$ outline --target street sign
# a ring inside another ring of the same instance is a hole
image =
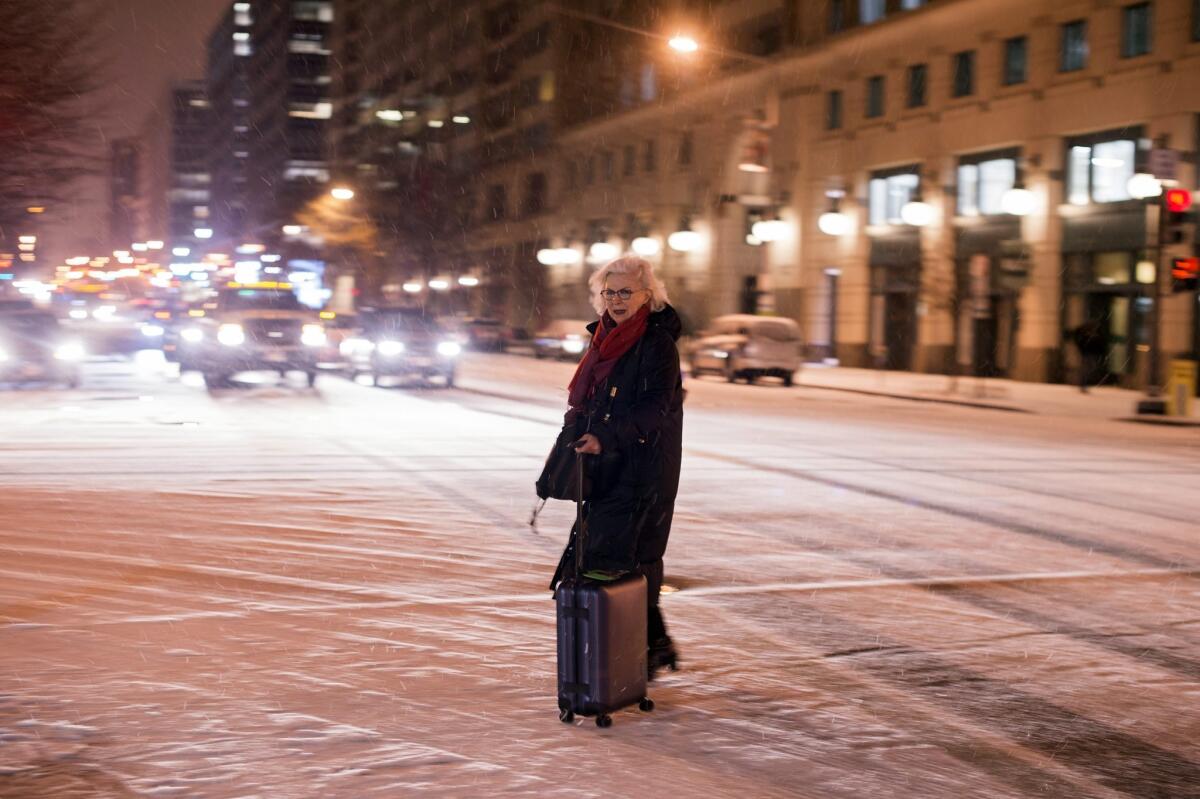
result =
[[[1160,180],[1176,180],[1177,170],[1179,159],[1179,151],[1168,148],[1153,148],[1149,153],[1148,166],[1150,173]]]

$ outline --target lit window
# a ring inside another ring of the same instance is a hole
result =
[[[914,171],[874,177],[870,180],[868,190],[868,217],[870,225],[902,224],[901,209],[911,199],[919,184],[919,176]]]
[[[249,33],[245,31],[235,31],[232,35],[233,41],[249,41],[250,37]]]
[[[234,56],[244,57],[251,56],[253,52],[252,43],[245,41],[236,41],[234,44]]]
[[[1131,199],[1127,185],[1135,170],[1136,141],[1132,138],[1078,144],[1071,147],[1068,160],[1067,197],[1069,204],[1084,205],[1094,202],[1098,203],[1117,202]]]
[[[292,15],[294,19],[324,22],[333,22],[333,4],[327,0],[322,2],[316,2],[310,0],[304,1],[292,2]]]
[[[981,159],[977,156],[968,162],[959,165],[957,175],[958,179],[957,194],[959,216],[996,215],[1003,213],[1002,200],[1006,192],[1014,186],[1016,174],[1016,160],[1010,157]]]
[[[252,17],[248,9],[244,11],[239,10],[235,10],[235,25],[241,27],[249,27],[252,23]]]
[[[326,49],[322,41],[315,41],[303,39],[293,39],[288,40],[288,51],[292,53],[328,55],[330,51]]]
[[[322,119],[329,119],[332,115],[332,104],[329,102],[318,102],[314,103],[291,103],[289,110],[289,116],[297,118]]]
[[[868,24],[876,22],[884,18],[886,7],[886,0],[860,0],[859,4],[860,14],[860,21],[864,24]]]
[[[925,5],[928,0],[902,0],[901,7],[904,10],[912,10]]]

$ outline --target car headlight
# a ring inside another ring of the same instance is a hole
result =
[[[62,345],[57,348],[54,354],[56,359],[66,361],[77,361],[82,359],[85,354],[82,345],[73,342]]]
[[[196,343],[202,341],[203,337],[203,332],[200,328],[194,327],[189,327],[182,330],[180,334],[181,338],[187,342]]]
[[[158,325],[150,324],[146,324],[141,327],[141,334],[147,337],[158,337],[163,335],[165,331],[164,328]]]
[[[452,341],[442,341],[437,346],[437,352],[444,357],[455,357],[461,352],[462,348],[459,343]]]
[[[405,347],[402,342],[394,341],[380,341],[377,346],[378,353],[384,356],[393,356],[401,354],[405,351]]]
[[[574,354],[582,353],[586,345],[582,339],[572,338],[567,338],[562,343],[562,349],[566,352]]]
[[[318,324],[307,324],[302,326],[301,342],[307,346],[323,346],[326,342],[326,334],[324,328]]]
[[[374,344],[370,340],[359,338],[350,338],[341,342],[339,349],[343,356],[351,356],[357,353],[368,353],[374,349]]]
[[[227,346],[238,346],[244,343],[245,339],[245,334],[243,329],[240,325],[231,323],[221,324],[218,330],[217,338],[220,343]]]
[[[83,320],[87,319],[89,315],[87,310],[83,309],[73,309],[69,311],[69,318],[76,320]]]
[[[8,354],[4,350],[0,349],[0,362],[6,362],[9,358]]]

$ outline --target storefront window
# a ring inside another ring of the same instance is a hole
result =
[[[869,202],[868,217],[870,225],[902,224],[901,209],[911,199],[919,184],[919,176],[914,171],[874,177],[869,182]]]
[[[1016,159],[1011,157],[1003,157],[984,160],[972,160],[958,166],[958,215],[963,216],[994,215],[1003,213],[1002,200],[1005,193],[1014,186],[1016,175]]]
[[[1131,138],[1110,140],[1072,146],[1069,151],[1067,185],[1068,202],[1077,205],[1086,205],[1092,202],[1102,203],[1123,201],[1131,198],[1127,185],[1134,172],[1136,148],[1136,141]]]
[[[1095,254],[1093,260],[1093,278],[1094,282],[1105,285],[1125,284],[1131,281],[1130,266],[1132,258],[1130,253],[1122,252],[1101,252]]]

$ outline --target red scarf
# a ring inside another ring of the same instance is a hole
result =
[[[630,350],[645,332],[650,311],[649,303],[645,303],[629,320],[622,324],[616,324],[606,310],[602,316],[593,336],[592,341],[569,384],[569,405],[573,408],[582,408],[590,396],[608,379],[620,357]]]

